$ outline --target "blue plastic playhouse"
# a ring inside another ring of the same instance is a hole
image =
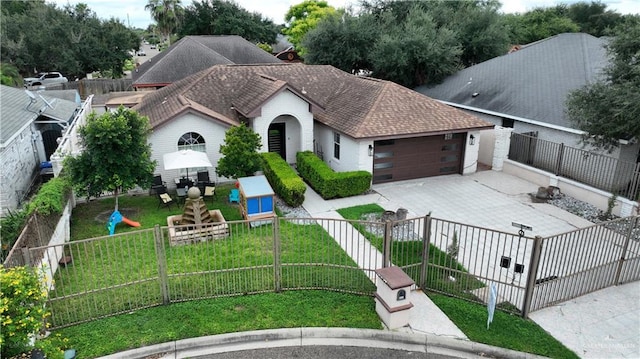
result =
[[[267,180],[265,176],[261,175],[260,176],[244,177],[238,179],[240,195],[240,206],[244,218],[249,220],[270,219],[275,216],[275,195],[273,190]]]

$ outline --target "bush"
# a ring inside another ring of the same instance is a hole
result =
[[[370,188],[371,180],[371,173],[364,171],[336,172],[313,153],[309,151],[299,152],[296,154],[298,172],[321,197],[325,199],[329,199],[339,197],[347,197],[361,194],[365,192]]]
[[[47,294],[42,285],[36,272],[32,269],[24,267],[16,267],[8,269],[0,267],[0,286],[2,290],[0,294],[0,345],[3,357],[9,357],[31,349],[29,345],[29,338],[44,328],[44,323],[49,314],[45,309]]]
[[[2,263],[17,240],[21,232],[25,225],[28,215],[26,209],[21,209],[14,212],[9,211],[7,216],[0,219],[0,227],[1,249],[0,260]]]
[[[276,153],[270,152],[261,154],[264,161],[263,167],[265,176],[273,188],[276,194],[290,206],[295,207],[300,206],[304,201],[304,194],[306,190],[306,186],[304,182],[282,157]]]
[[[71,188],[70,182],[63,176],[52,179],[43,185],[27,207],[27,211],[29,215],[35,212],[42,215],[61,214],[66,204]]]

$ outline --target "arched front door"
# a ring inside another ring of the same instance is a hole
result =
[[[286,160],[286,150],[285,123],[271,123],[268,129],[268,151],[278,153],[282,158]]]

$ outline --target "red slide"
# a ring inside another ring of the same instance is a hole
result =
[[[122,217],[122,222],[123,222],[130,226],[135,227],[139,227],[141,226],[139,222],[129,220],[128,218],[124,217]]]

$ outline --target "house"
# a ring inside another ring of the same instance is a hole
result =
[[[512,128],[515,133],[535,133],[538,138],[575,147],[582,147],[581,138],[584,132],[574,127],[565,114],[565,100],[570,92],[598,79],[602,69],[609,63],[604,46],[607,40],[582,33],[564,33],[544,39],[528,45],[515,47],[507,54],[467,68],[445,79],[443,83],[432,87],[420,86],[416,91],[477,116],[498,126]],[[623,141],[617,149],[610,153],[587,147],[587,149],[621,160],[635,163],[640,145]],[[479,159],[481,163],[490,165],[492,156],[490,149],[485,150],[481,149]],[[485,145],[490,145],[492,141],[481,141]],[[490,135],[489,131],[482,135]]]
[[[136,90],[160,88],[217,64],[253,64],[282,63],[279,59],[239,36],[234,35],[228,36],[186,36],[152,58],[141,64],[132,73],[133,86]]]
[[[294,164],[297,151],[314,151],[336,171],[366,170],[373,174],[373,182],[377,183],[448,174],[475,172],[479,131],[493,128],[493,124],[391,82],[351,75],[328,65],[292,64],[236,65],[216,65],[147,95],[134,109],[148,117],[153,131],[149,138],[154,159],[158,161],[158,172],[166,179],[178,176],[177,170],[165,171],[162,165],[162,154],[190,147],[205,152],[215,166],[220,157],[219,148],[224,142],[226,129],[244,122],[263,138],[261,151],[277,152],[289,163]]]
[[[48,162],[58,145],[58,139],[62,136],[62,132],[72,123],[79,107],[77,102],[53,97],[49,94],[75,99],[77,97],[67,91],[62,93],[45,91],[41,92],[33,92],[18,88],[0,85],[0,97],[1,101],[0,112],[0,161],[2,165],[0,171],[0,216],[4,216],[19,207],[39,178],[41,162]]]

